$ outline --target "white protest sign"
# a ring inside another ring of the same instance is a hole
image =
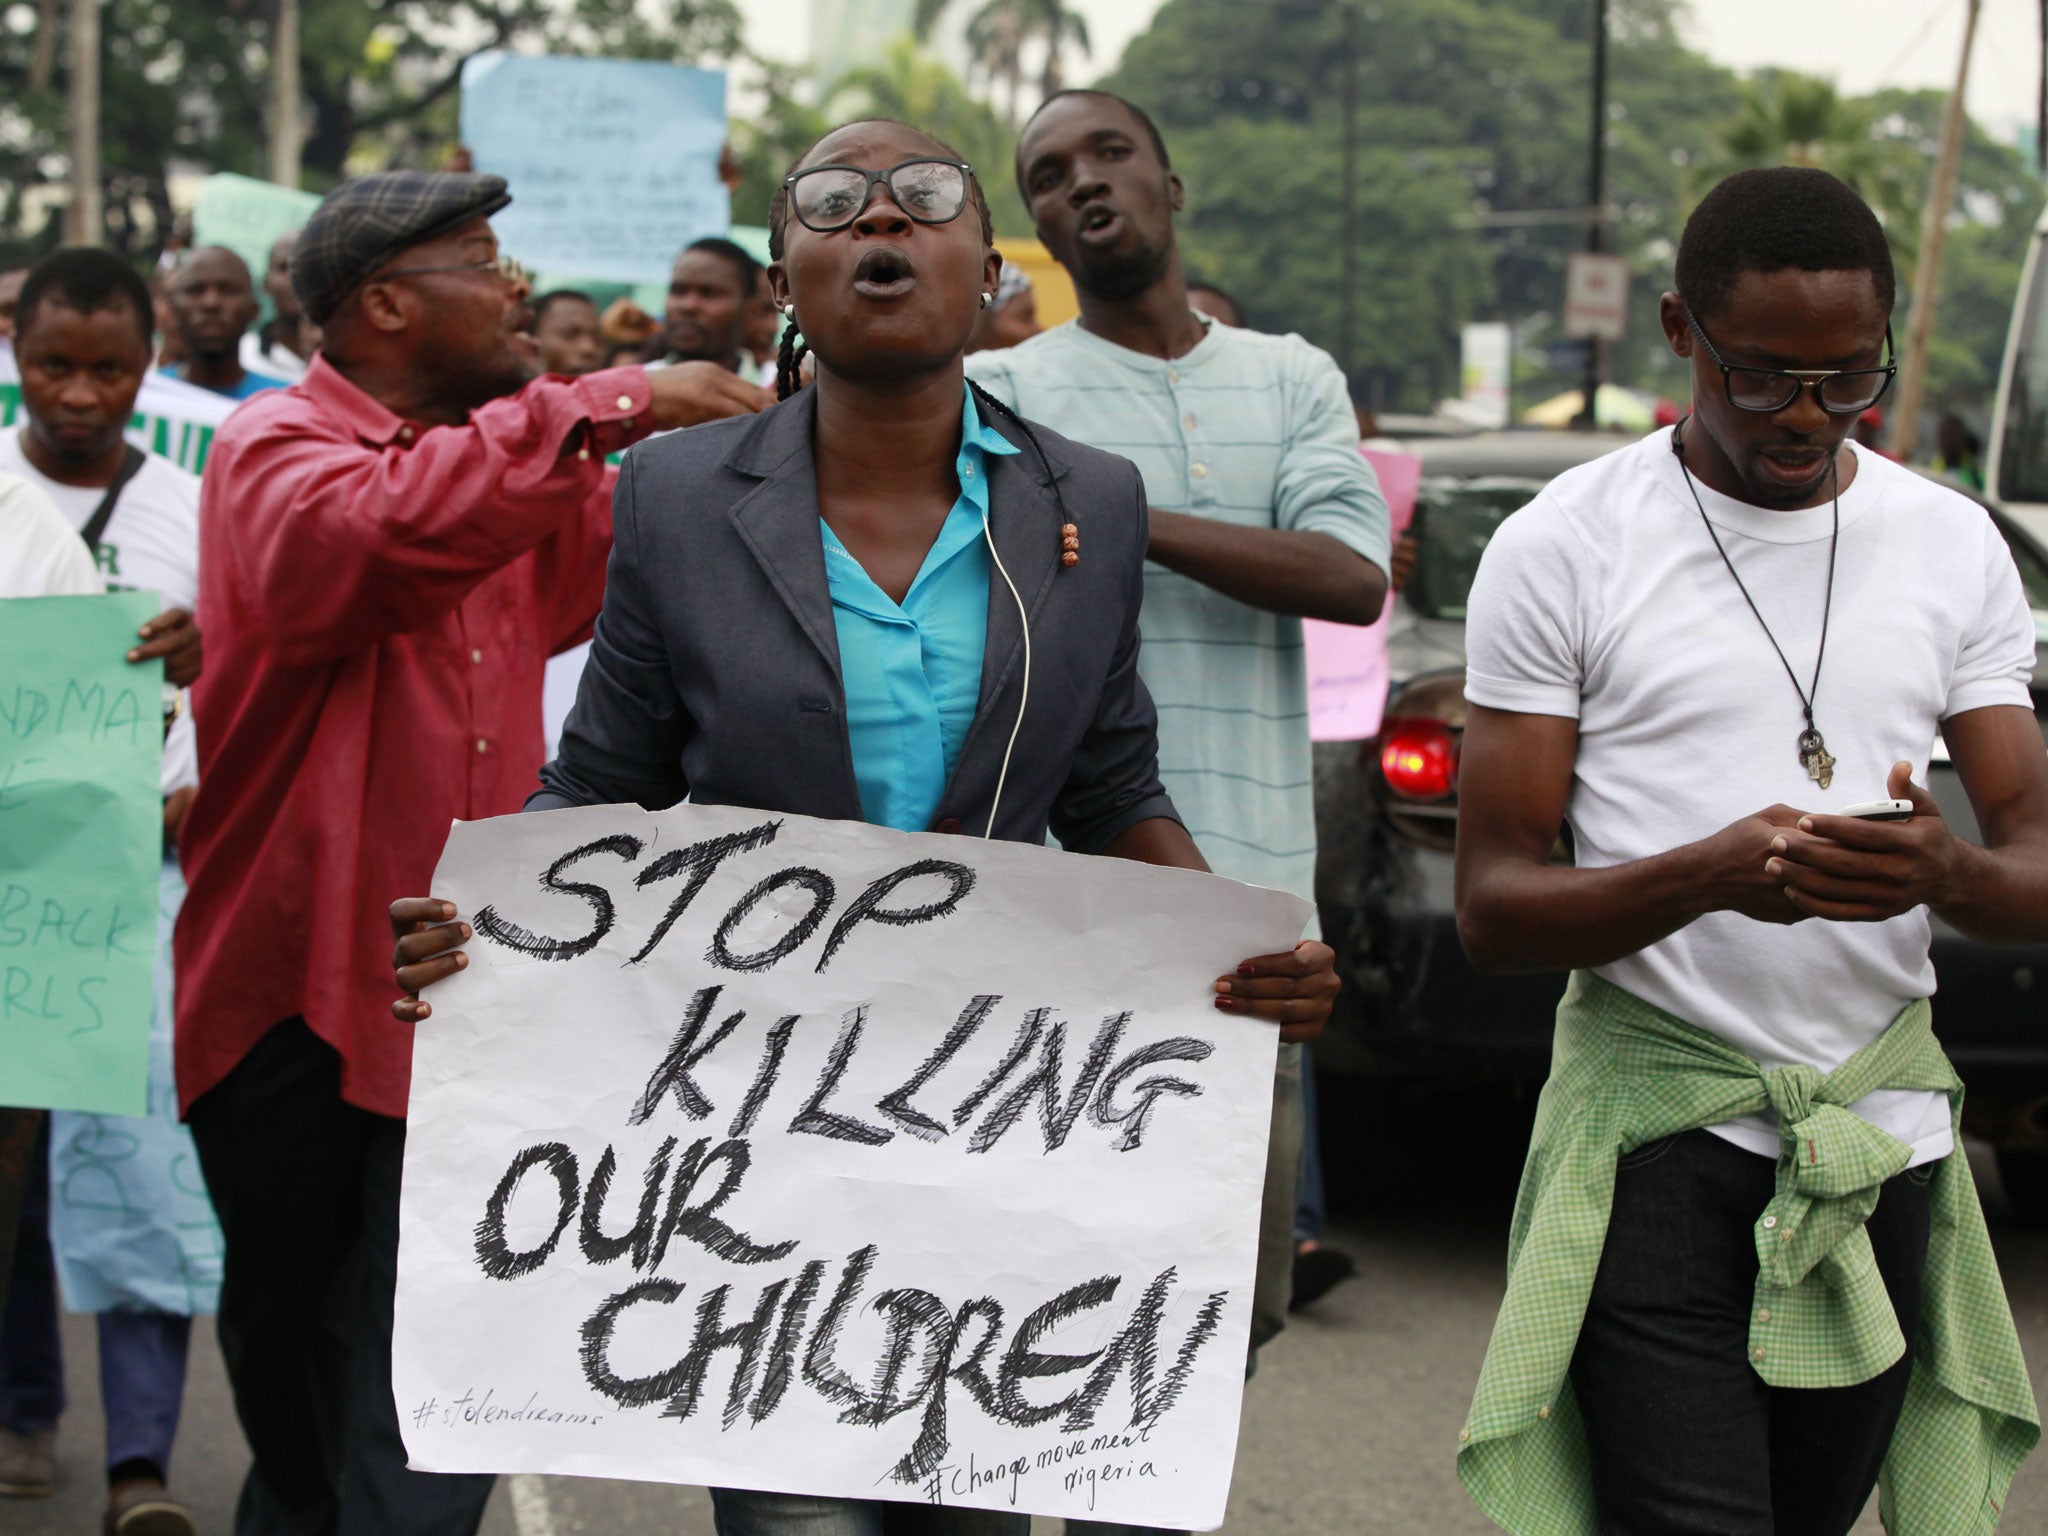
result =
[[[1215,1010],[1211,982],[1247,956],[1291,949],[1310,913],[1298,897],[1126,861],[728,808],[685,806],[659,813],[604,806],[456,825],[432,886],[477,927],[468,969],[433,991],[434,1017],[417,1030],[404,1185],[392,1378],[411,1465],[428,1470],[573,1474],[985,1507],[1204,1529],[1222,1522],[1236,1445],[1277,1030]]]

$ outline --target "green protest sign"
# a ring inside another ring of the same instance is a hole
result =
[[[67,1109],[130,1116],[145,1113],[161,845],[162,662],[131,665],[123,659],[140,626],[164,606],[154,591],[103,595],[0,600],[0,655],[8,659],[0,690],[0,1105]]]
[[[266,313],[272,308],[261,291],[271,246],[280,236],[303,227],[321,200],[317,195],[224,171],[205,178],[193,213],[194,239],[196,246],[223,246],[240,256],[250,271]]]

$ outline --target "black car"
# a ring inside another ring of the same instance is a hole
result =
[[[1320,1071],[1430,1084],[1540,1083],[1547,1070],[1554,1010],[1565,975],[1480,975],[1467,961],[1456,933],[1452,857],[1457,821],[1457,775],[1464,720],[1464,607],[1482,553],[1497,527],[1558,473],[1622,446],[1614,434],[1500,432],[1410,444],[1424,461],[1417,516],[1421,548],[1414,573],[1397,602],[1388,640],[1393,684],[1380,736],[1368,743],[1320,743],[1315,761],[1320,850],[1317,893],[1325,935],[1336,948],[1345,985],[1332,1026],[1315,1048]],[[2048,945],[1987,945],[1968,939],[1935,918],[1936,1030],[1968,1086],[1966,1126],[1995,1146],[2008,1195],[2021,1213],[2048,1223],[2048,1036],[2040,1014],[2048,993]],[[2036,715],[2048,720],[2048,553],[1997,509],[1979,500],[2009,542],[2037,622],[2037,653],[2033,692]],[[1951,825],[1967,838],[1979,836],[1970,805],[1938,742],[1929,786]],[[1570,861],[1563,836],[1554,857]]]

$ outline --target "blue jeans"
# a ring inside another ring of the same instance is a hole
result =
[[[48,1125],[44,1122],[25,1193],[4,1318],[0,1320],[0,1426],[21,1434],[35,1434],[53,1428],[66,1407],[54,1264],[49,1240]],[[108,1469],[140,1460],[167,1476],[182,1401],[190,1327],[189,1316],[139,1310],[98,1313],[101,1391],[106,1427]]]
[[[1305,1045],[1302,1049],[1301,1091],[1302,1111],[1302,1136],[1299,1183],[1292,1235],[1297,1243],[1306,1241],[1321,1242],[1327,1227],[1327,1204],[1319,1142],[1319,1115],[1312,1052]]]
[[[843,1499],[750,1490],[712,1489],[717,1536],[1028,1536],[1030,1517],[1020,1513],[897,1502]]]

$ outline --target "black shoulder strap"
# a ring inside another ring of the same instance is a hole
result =
[[[132,444],[126,444],[122,465],[81,533],[81,537],[89,549],[97,556],[102,537],[123,489],[141,469],[146,461],[147,455]]]

